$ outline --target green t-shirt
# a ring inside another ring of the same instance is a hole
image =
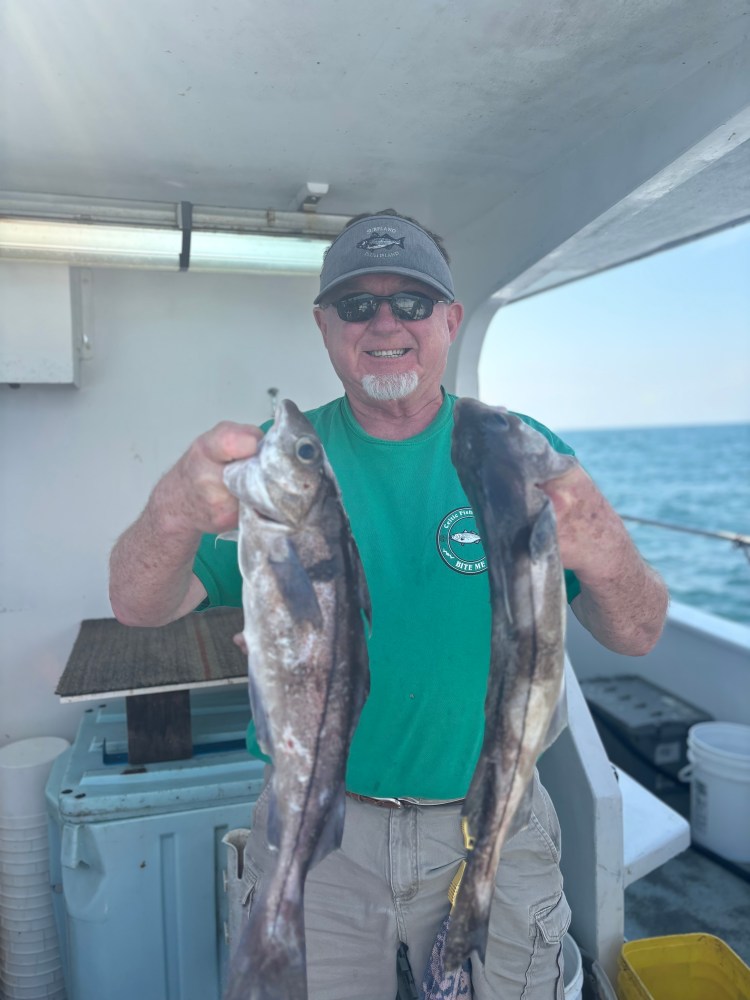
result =
[[[373,606],[372,632],[368,644],[372,688],[353,739],[347,771],[347,789],[363,795],[386,797],[458,798],[465,796],[482,744],[488,669],[491,615],[487,567],[471,509],[450,459],[454,396],[447,395],[437,416],[423,432],[407,440],[389,441],[372,437],[359,426],[345,396],[307,413],[326,450],[340,486],[343,500],[363,562]],[[235,543],[215,543],[214,536],[204,536],[193,567],[207,590],[209,606],[241,606],[241,583]],[[542,425],[519,414],[546,437],[558,451],[572,454],[572,450]],[[581,590],[574,575],[565,573],[569,602]],[[247,747],[259,755],[252,725]]]

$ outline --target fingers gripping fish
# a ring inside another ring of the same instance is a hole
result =
[[[471,847],[451,917],[444,958],[446,968],[458,968],[475,948],[484,959],[490,910],[500,852],[506,839],[529,822],[533,773],[538,756],[559,732],[564,716],[563,686],[565,605],[563,579],[552,502],[536,484],[561,476],[577,463],[573,457],[556,452],[543,436],[514,415],[467,398],[455,403],[452,460],[474,512],[487,556],[492,614],[491,658],[485,709],[485,731],[482,749],[464,806]]]
[[[275,421],[254,457],[227,466],[224,482],[240,501],[238,556],[243,581],[244,641],[247,648],[250,700],[259,745],[274,760],[269,803],[268,840],[278,853],[275,869],[267,875],[232,960],[226,1000],[303,1000],[307,997],[303,909],[304,882],[309,868],[340,844],[344,818],[345,771],[351,739],[370,686],[365,630],[372,611],[364,573],[332,469],[312,426],[291,401],[282,400],[276,410]]]

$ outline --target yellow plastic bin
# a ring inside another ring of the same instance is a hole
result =
[[[617,988],[619,1000],[748,1000],[750,996],[750,969],[728,945],[716,936],[699,933],[640,939],[624,944],[619,958]]]

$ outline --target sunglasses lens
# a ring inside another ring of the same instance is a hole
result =
[[[374,317],[377,307],[377,301],[375,297],[365,293],[345,297],[335,303],[338,315],[343,321],[352,323],[365,322]]]
[[[399,293],[389,296],[377,296],[365,293],[343,297],[335,303],[338,315],[343,321],[353,323],[366,322],[373,318],[381,301],[388,301],[394,315],[399,319],[413,321],[428,318],[433,312],[434,300],[427,296],[416,293]]]
[[[432,314],[433,306],[433,300],[428,297],[415,293],[409,294],[398,294],[391,297],[391,307],[397,318],[412,321],[428,318]]]

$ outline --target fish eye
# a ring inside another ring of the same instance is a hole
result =
[[[310,437],[302,437],[296,442],[295,449],[297,457],[303,463],[308,464],[314,461],[318,453],[318,448],[315,442]]]

